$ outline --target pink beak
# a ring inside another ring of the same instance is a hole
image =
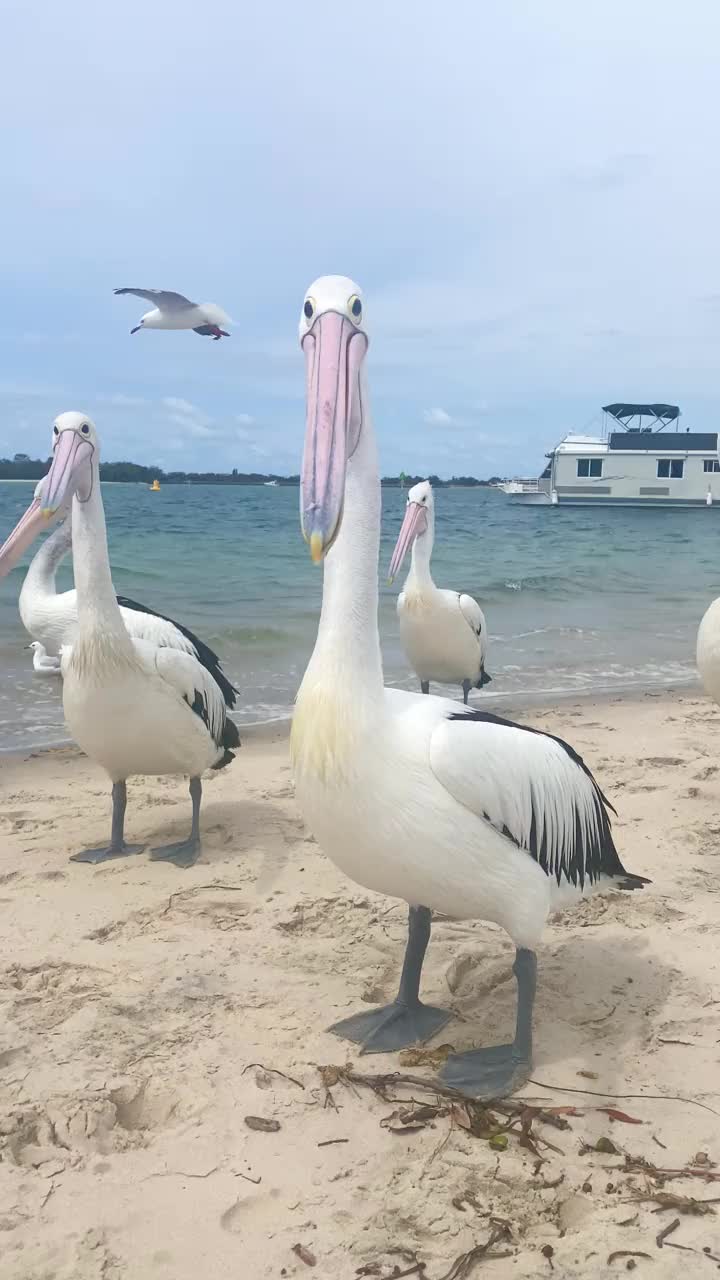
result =
[[[29,507],[5,542],[0,549],[0,578],[6,576],[15,566],[28,548],[48,525],[50,518],[43,510],[39,499],[34,497]]]
[[[419,503],[408,501],[403,521],[389,567],[388,576],[390,583],[396,577],[401,567],[406,554],[416,538],[427,530],[427,512],[425,507]]]
[[[70,502],[76,486],[80,469],[92,456],[94,446],[73,430],[67,429],[58,436],[50,469],[41,486],[39,497],[34,498],[27,510],[0,549],[0,579],[8,574],[43,530],[47,528],[62,507]]]
[[[321,560],[332,545],[339,531],[342,518],[350,427],[359,413],[359,370],[367,349],[367,338],[348,319],[332,310],[320,314],[302,341],[306,362],[306,434],[300,486],[301,526],[315,564]]]

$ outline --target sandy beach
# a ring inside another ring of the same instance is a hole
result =
[[[388,1087],[387,1099],[333,1067],[371,1075],[395,1070],[431,1079],[434,1066],[426,1054],[362,1057],[324,1029],[336,1018],[394,994],[404,942],[404,907],[354,887],[321,855],[294,807],[285,731],[247,737],[234,766],[207,781],[203,859],[187,873],[140,856],[95,868],[68,863],[69,853],[107,837],[109,792],[101,772],[71,748],[0,761],[1,1040],[0,1044],[0,1266],[4,1280],[251,1280],[306,1276],[324,1280],[423,1275],[428,1279],[607,1276],[630,1269],[659,1278],[712,1273],[720,1260],[720,1222],[713,1205],[691,1205],[720,1193],[720,711],[696,692],[512,711],[519,718],[561,734],[582,752],[617,811],[616,840],[626,866],[654,880],[645,892],[595,899],[549,926],[540,956],[534,1078],[506,1114],[483,1115],[416,1085]],[[494,926],[437,921],[427,957],[423,994],[456,1014],[439,1038],[458,1050],[508,1037],[514,1010],[511,943]],[[182,779],[131,782],[126,835],[151,844],[181,837],[190,817]],[[399,1097],[434,1104],[419,1111]]]

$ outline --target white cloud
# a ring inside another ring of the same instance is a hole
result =
[[[429,425],[442,427],[452,425],[453,421],[452,417],[443,409],[439,407],[434,407],[424,411],[423,416],[424,421]]]
[[[240,413],[235,415],[236,421],[245,426],[252,425],[255,421],[254,417],[246,413]]]
[[[183,415],[187,415],[192,417],[203,416],[202,411],[190,402],[185,399],[178,397],[168,397],[162,397],[162,404],[169,409]]]

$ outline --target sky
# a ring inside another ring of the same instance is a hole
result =
[[[349,274],[365,291],[371,396],[384,473],[537,474],[545,454],[567,430],[596,430],[602,405],[619,399],[679,403],[687,427],[715,430],[720,408],[720,167],[718,163],[720,6],[713,0],[455,0],[390,0],[239,3],[235,0],[129,0],[111,7],[84,0],[42,6],[5,0],[0,58],[1,183],[0,188],[0,455],[47,456],[54,415],[75,408],[94,417],[106,460],[130,459],[172,468],[298,472],[302,447],[304,379],[296,327],[305,289],[321,273]],[[191,333],[129,332],[146,307],[139,299],[113,297],[114,287],[166,287],[222,306],[234,320],[231,338],[216,343]]]

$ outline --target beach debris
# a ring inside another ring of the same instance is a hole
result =
[[[317,1263],[316,1257],[310,1250],[300,1243],[296,1243],[292,1248],[292,1252],[304,1263],[309,1267],[315,1267]]]
[[[589,1145],[585,1143],[581,1144],[580,1154],[596,1153],[614,1155],[623,1155],[622,1151],[618,1148],[612,1140],[606,1136],[600,1136],[594,1144]]]
[[[255,1116],[245,1116],[244,1121],[248,1128],[252,1130],[266,1132],[276,1132],[280,1130],[281,1126],[278,1120]]]
[[[306,1087],[297,1079],[273,1067],[268,1067],[261,1063],[257,1063],[253,1062],[244,1067],[242,1072],[243,1076],[249,1070],[256,1068],[264,1072],[269,1075],[274,1074],[286,1080],[295,1085],[303,1091]]]
[[[632,1199],[639,1203],[654,1203],[659,1206],[652,1213],[659,1213],[672,1209],[684,1214],[699,1216],[716,1213],[714,1205],[720,1202],[720,1198],[701,1200],[679,1194],[658,1190],[658,1191],[635,1195]]]
[[[508,1225],[498,1224],[493,1227],[488,1238],[485,1242],[458,1256],[448,1271],[437,1280],[466,1280],[471,1274],[476,1262],[482,1259],[499,1259],[513,1256],[513,1249],[507,1249],[500,1251],[495,1248],[498,1243],[509,1240],[511,1234]]]
[[[630,1116],[624,1112],[612,1107],[598,1107],[597,1110],[608,1115],[610,1119],[622,1123],[636,1125],[645,1123],[641,1119],[635,1118]]]
[[[555,1252],[552,1245],[546,1244],[540,1250],[542,1256],[547,1260],[551,1270],[554,1270],[554,1266],[552,1260]]]
[[[443,1044],[433,1049],[420,1048],[410,1048],[399,1052],[398,1059],[402,1067],[414,1067],[425,1066],[438,1067],[443,1065],[450,1054],[455,1052],[454,1046],[447,1044]]]
[[[395,1263],[390,1263],[377,1260],[367,1263],[356,1269],[355,1273],[356,1277],[381,1277],[381,1280],[402,1280],[406,1277],[418,1275],[425,1278],[426,1264],[418,1259],[416,1252],[400,1247],[392,1247],[387,1250],[388,1254],[400,1257],[405,1266]]]
[[[656,1244],[658,1248],[662,1248],[669,1235],[673,1233],[680,1225],[680,1219],[676,1218],[660,1231],[656,1237]]]
[[[429,1124],[440,1116],[448,1114],[449,1109],[445,1107],[434,1106],[427,1104],[399,1107],[388,1116],[381,1119],[380,1126],[393,1133],[404,1134],[425,1129]]]
[[[609,1265],[616,1261],[624,1259],[633,1259],[640,1258],[648,1260],[652,1260],[651,1255],[641,1251],[619,1250],[613,1252],[608,1256],[607,1263]]]
[[[347,1144],[350,1140],[347,1138],[340,1138],[330,1139],[318,1142],[317,1145],[320,1148],[332,1145]]]

